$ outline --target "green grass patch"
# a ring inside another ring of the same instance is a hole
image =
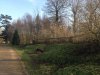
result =
[[[51,44],[47,45],[43,44],[39,44],[26,46],[23,48],[17,48],[19,53],[21,54],[22,60],[26,62],[26,66],[30,74],[31,75],[100,75],[100,55],[99,51],[97,52],[94,50],[95,49],[95,45],[94,47],[93,45],[94,49],[93,50],[92,46],[82,44],[75,44],[67,43],[65,44]],[[34,54],[34,52],[37,49],[41,49],[45,51],[41,54]],[[100,48],[96,48],[97,50]]]
[[[76,65],[78,66],[75,65],[66,67],[62,69],[59,69],[56,73],[55,71],[54,75],[100,75],[100,66],[95,66],[97,65],[93,66],[95,65],[86,65],[82,64],[84,65]]]

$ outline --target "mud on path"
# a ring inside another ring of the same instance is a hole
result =
[[[21,59],[20,58],[14,49],[6,45],[0,45],[0,75],[27,75],[26,72],[25,68],[21,65],[23,65]]]

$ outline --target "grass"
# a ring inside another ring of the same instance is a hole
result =
[[[13,46],[13,48],[15,48],[17,53],[19,54],[21,58],[25,65],[26,69],[30,75],[33,75],[33,65],[29,63],[33,62],[32,61],[31,57],[26,53],[26,52],[28,48],[21,48],[18,46]],[[30,50],[32,49],[30,48],[29,48]]]
[[[63,68],[64,69],[60,69],[53,75],[100,75],[100,66],[88,65],[83,64],[79,65],[75,66],[75,65]]]
[[[31,75],[100,75],[100,52],[94,52],[96,51],[92,49],[94,48],[89,47],[88,48],[86,44],[86,46],[82,44],[74,44],[69,43],[65,44],[58,44],[46,45],[44,44],[30,45],[23,48],[18,48],[17,46],[17,50],[21,56],[24,62],[26,62],[26,67],[28,70],[30,74]],[[37,48],[44,50],[44,53],[40,54],[34,54],[34,53]]]

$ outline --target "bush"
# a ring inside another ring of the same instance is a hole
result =
[[[46,51],[46,52],[39,56],[39,61],[53,64],[60,66],[58,67],[63,67],[66,63],[70,64],[74,62],[75,61],[77,60],[75,60],[73,55],[71,55],[74,49],[74,44],[56,44],[54,45],[49,45],[45,47]],[[72,46],[73,46],[73,47],[72,48]]]
[[[76,55],[80,55],[79,56],[81,55],[86,56],[94,55],[100,53],[100,49],[99,51],[100,47],[100,46],[95,43],[82,43],[84,44],[79,44],[79,46],[74,50],[74,54]]]
[[[94,63],[98,61],[99,62],[98,60],[100,59],[100,56],[96,55],[99,53],[97,52],[95,52],[95,47],[93,51],[91,49],[93,48],[90,48],[88,44],[83,44],[85,45],[81,44],[55,44],[53,45],[49,45],[45,46],[45,52],[42,54],[38,56],[38,60],[39,62],[43,62],[47,63],[54,64],[60,67],[63,67],[67,64],[77,64],[88,63],[92,62],[90,63]]]
[[[46,75],[44,74],[51,75],[99,75],[100,73],[100,67],[95,65],[97,65],[100,64],[100,54],[97,53],[99,52],[94,53],[89,49],[94,49],[94,51],[99,48],[92,48],[97,46],[92,44],[93,45],[86,43],[88,44],[72,44],[68,43],[70,44],[54,44],[50,45],[50,44],[48,45],[42,44],[27,46],[25,48],[25,53],[27,53],[27,55],[31,58],[31,62],[29,62],[29,63],[34,66],[31,66],[34,68],[33,71],[36,71],[36,75],[39,73],[39,75]],[[29,53],[34,53],[34,52],[37,48],[42,49],[44,49],[44,53],[40,54],[32,54],[32,55],[31,57]],[[52,69],[52,68],[48,66],[50,65],[54,65],[53,70],[52,72],[50,69]],[[95,64],[91,66],[90,64]],[[27,58],[28,59],[26,56],[25,59]],[[46,73],[51,73],[49,74]],[[49,72],[48,70],[49,69]]]
[[[46,45],[42,44],[42,45],[40,44],[36,45],[26,46],[26,53],[31,54],[29,53],[34,53],[34,51],[38,48],[43,50],[45,51],[41,54],[35,57],[34,55],[31,55],[33,61],[39,62],[38,63],[38,64],[41,63],[47,63],[56,65],[61,68],[63,68],[67,63],[67,65],[76,64],[91,63],[99,63],[100,55],[99,56],[98,52],[94,53],[95,49],[95,47],[93,53],[91,49],[92,46],[89,47],[90,44],[74,44],[68,43],[70,44],[60,44]]]
[[[54,75],[99,75],[100,73],[100,67],[92,65],[78,65],[76,66],[69,66],[62,69],[59,69],[58,71],[53,74]]]
[[[12,41],[12,45],[19,45],[20,44],[20,40],[19,35],[17,30],[16,29],[13,35]]]

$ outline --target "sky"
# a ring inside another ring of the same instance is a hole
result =
[[[43,14],[43,8],[45,4],[46,0],[0,0],[0,14],[5,14],[6,16],[6,14],[13,17],[11,18],[14,20],[15,20],[22,17],[27,13],[28,13],[34,16],[35,15],[38,13],[41,15]]]

